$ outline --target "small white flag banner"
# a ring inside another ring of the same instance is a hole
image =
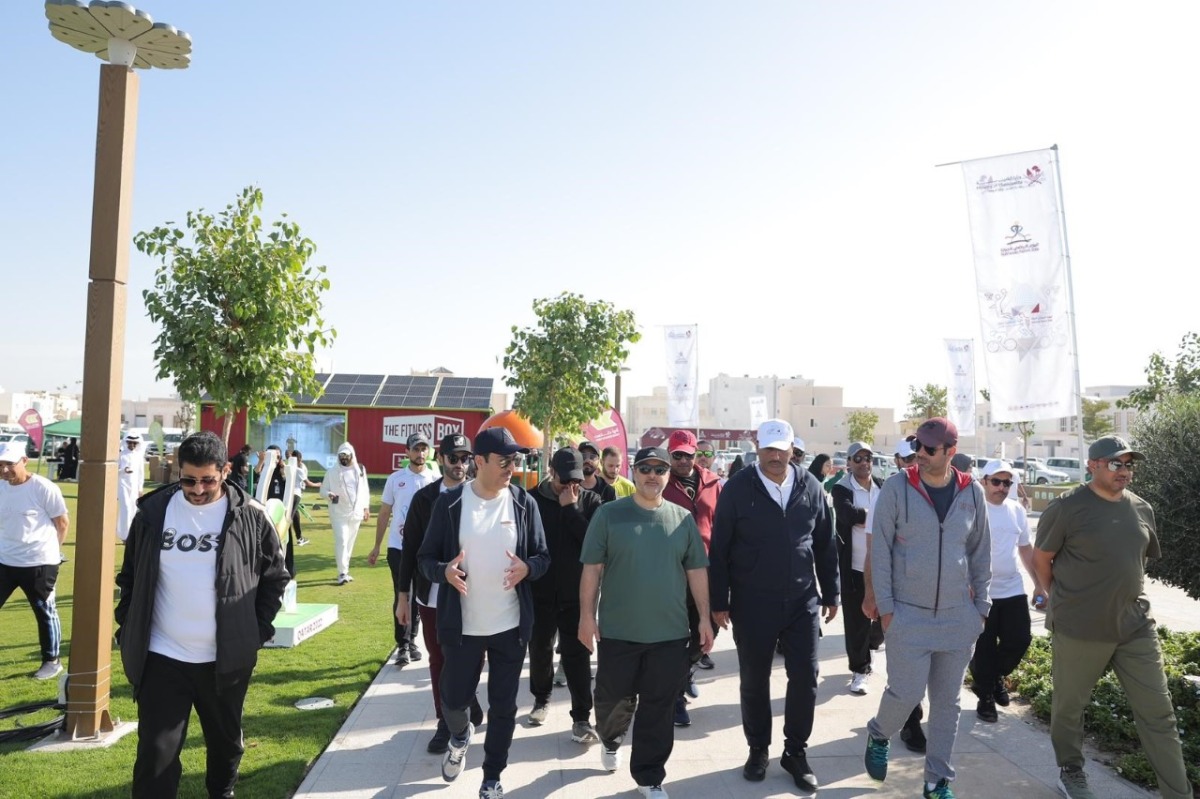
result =
[[[698,356],[697,349],[698,325],[673,325],[665,327],[667,379],[667,426],[696,428],[699,424],[698,405]]]
[[[974,435],[976,431],[975,416],[974,343],[972,339],[945,339],[949,361],[948,394],[948,411],[950,420],[955,424],[960,437]]]
[[[1017,422],[1075,415],[1073,362],[1070,347],[1073,338],[1067,270],[1060,221],[1057,162],[1049,149],[962,162],[971,228],[981,322],[981,345],[991,400],[992,419],[996,422]]]
[[[754,396],[749,398],[750,419],[749,430],[757,431],[760,425],[767,421],[768,417],[767,404],[767,396]]]

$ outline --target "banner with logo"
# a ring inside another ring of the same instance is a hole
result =
[[[767,396],[755,396],[749,398],[749,402],[750,418],[749,427],[756,432],[760,425],[767,421],[768,417],[767,402]]]
[[[39,455],[42,453],[44,436],[43,425],[43,421],[38,411],[32,408],[23,412],[18,419],[18,423],[25,431],[29,436],[36,448]]]
[[[948,416],[957,428],[960,437],[974,435],[976,431],[975,414],[975,387],[974,344],[973,339],[945,339],[949,361],[948,398]]]
[[[699,425],[698,358],[697,347],[698,325],[675,325],[665,327],[667,378],[667,426],[693,428]]]
[[[595,419],[581,426],[581,432],[585,439],[595,444],[602,452],[607,447],[614,447],[620,452],[621,460],[619,474],[628,476],[627,438],[626,429],[622,418],[618,411],[610,407],[603,412]]]
[[[1073,338],[1066,256],[1061,231],[1057,163],[1050,149],[964,162],[963,167],[971,229],[981,321],[981,346],[991,400],[992,418],[994,422],[1018,422],[1076,415],[1073,359],[1070,346]]]

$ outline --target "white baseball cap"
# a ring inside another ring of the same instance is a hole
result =
[[[762,448],[771,448],[790,452],[794,446],[795,440],[793,428],[787,421],[779,419],[771,419],[761,424],[757,432],[757,447]]]
[[[793,449],[797,449],[803,451],[806,449],[805,444],[803,439],[797,436],[793,438]]]
[[[1006,461],[1001,459],[992,459],[987,462],[982,473],[983,477],[989,477],[995,474],[1003,472],[1011,475],[1015,475],[1016,471],[1013,466]]]
[[[26,458],[26,443],[21,440],[11,440],[0,444],[0,462],[14,464]]]
[[[915,454],[915,451],[910,441],[906,439],[900,441],[897,445],[895,454],[903,458],[907,458]]]

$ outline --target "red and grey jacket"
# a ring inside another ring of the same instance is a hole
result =
[[[697,489],[695,498],[689,496],[683,484],[672,474],[662,495],[664,499],[682,507],[691,513],[697,525],[707,553],[710,547],[713,521],[721,488],[720,479],[716,474],[697,465],[695,469],[698,475]]]

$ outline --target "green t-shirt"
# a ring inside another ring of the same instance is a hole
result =
[[[686,606],[687,584],[685,571],[707,567],[708,561],[700,534],[691,514],[680,506],[664,501],[657,510],[642,509],[631,496],[607,503],[598,508],[589,525],[579,560],[584,564],[604,565],[599,605],[599,628],[601,637],[640,643],[653,643],[688,638],[689,630]]]
[[[1050,503],[1038,521],[1035,547],[1046,552],[1055,553],[1051,599],[1045,627],[1070,637],[1095,641],[1118,642],[1127,640],[1153,620],[1144,587],[1145,559],[1161,557],[1152,508],[1146,501],[1128,491],[1116,502],[1107,501],[1085,485]]]

